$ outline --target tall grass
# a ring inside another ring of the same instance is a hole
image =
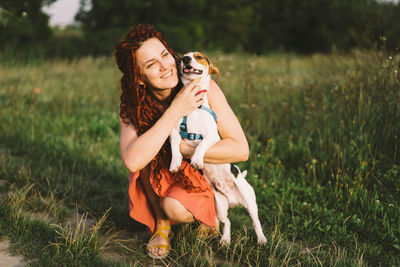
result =
[[[241,168],[249,170],[248,180],[255,188],[260,216],[268,241],[266,246],[257,246],[250,218],[242,207],[230,210],[232,225],[232,245],[221,248],[217,238],[198,239],[194,231],[195,224],[174,226],[175,235],[170,256],[158,264],[169,266],[244,266],[310,265],[333,266],[400,265],[399,182],[400,87],[399,78],[400,56],[373,51],[355,51],[344,55],[340,54],[301,56],[290,54],[275,54],[259,56],[210,52],[208,56],[221,69],[222,77],[217,80],[247,134],[251,153],[249,161],[239,164]],[[118,116],[119,98],[118,81],[121,76],[111,58],[85,58],[72,60],[36,61],[28,63],[5,61],[0,62],[0,173],[1,207],[0,232],[12,238],[14,251],[24,255],[36,266],[140,266],[153,263],[144,250],[147,234],[144,228],[128,217],[127,174],[119,155],[119,129]],[[83,227],[89,219],[93,220],[92,226]],[[74,224],[70,223],[77,211]]]

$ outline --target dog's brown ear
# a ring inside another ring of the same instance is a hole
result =
[[[215,65],[211,64],[210,67],[210,74],[217,74],[218,77],[220,77],[220,72],[219,70]]]
[[[207,58],[207,60],[209,64],[209,74],[217,74],[218,77],[220,77],[220,72],[218,68]]]

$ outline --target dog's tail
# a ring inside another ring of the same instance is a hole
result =
[[[255,197],[255,193],[253,188],[248,182],[245,178],[247,174],[247,170],[241,172],[237,166],[232,164],[231,167],[231,171],[232,173],[235,177],[234,181],[238,192],[242,198],[243,199],[247,199],[252,201],[256,201]],[[241,202],[243,201],[239,201],[242,203],[246,203],[247,201]],[[237,171],[233,171],[233,168],[237,169],[235,170]]]

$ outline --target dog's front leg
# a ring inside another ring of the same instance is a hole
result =
[[[171,131],[170,135],[170,139],[172,156],[171,160],[170,169],[168,169],[172,172],[177,172],[179,169],[182,163],[183,156],[182,155],[180,152],[179,146],[181,141],[181,137],[179,133],[179,131],[176,127]]]
[[[212,138],[206,138],[202,140],[196,148],[196,149],[191,159],[191,164],[194,168],[199,169],[203,169],[204,161],[204,157],[205,153],[208,149],[210,147],[216,143],[217,141]]]

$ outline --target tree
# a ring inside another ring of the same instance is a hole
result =
[[[81,22],[86,37],[96,53],[110,53],[114,50],[115,45],[131,27],[139,23],[149,23],[155,25],[163,34],[168,43],[177,50],[182,52],[189,48],[197,48],[203,46],[204,34],[204,25],[206,22],[203,15],[205,0],[155,0],[151,1],[131,0],[116,0],[112,1],[104,0],[91,0],[91,10],[84,10],[88,3],[87,0],[81,0],[81,7],[76,17],[77,21]]]
[[[26,46],[40,43],[47,39],[51,36],[51,31],[48,25],[48,16],[41,10],[43,6],[51,4],[57,0],[4,0],[2,3],[2,8],[7,11],[7,23],[0,24],[0,49],[3,49],[7,44],[18,45],[26,45]]]

